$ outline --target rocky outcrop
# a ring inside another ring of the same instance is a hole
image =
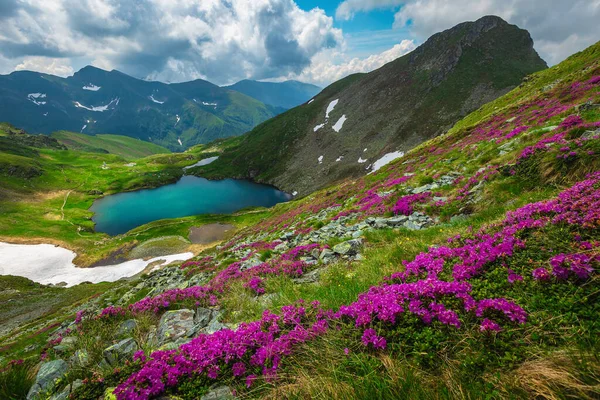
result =
[[[50,392],[51,393],[60,379],[64,377],[68,369],[68,365],[64,360],[59,359],[51,361],[42,364],[36,376],[35,383],[31,388],[27,396],[27,400],[36,400],[46,398],[46,394]]]
[[[133,338],[128,338],[122,340],[115,344],[107,348],[103,351],[104,361],[109,365],[114,367],[126,360],[132,358],[133,354],[139,349],[139,347]]]

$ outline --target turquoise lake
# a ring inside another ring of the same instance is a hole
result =
[[[244,208],[256,206],[269,207],[289,200],[293,197],[270,186],[258,184],[248,181],[230,179],[215,181],[193,176],[184,176],[176,183],[163,186],[158,188],[115,194],[96,200],[90,209],[95,213],[92,219],[96,224],[96,231],[114,235],[124,233],[134,228],[156,220],[204,214],[226,214],[235,212]]]

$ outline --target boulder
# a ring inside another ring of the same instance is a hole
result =
[[[240,266],[240,271],[244,271],[251,268],[261,265],[263,262],[257,258],[253,258],[242,262]]]
[[[134,331],[137,326],[137,322],[133,319],[128,319],[130,320],[123,321],[119,326],[117,330],[117,336],[124,336],[133,334]]]
[[[71,393],[72,392],[83,385],[83,384],[82,380],[78,379],[73,382],[65,387],[60,393],[56,394],[49,398],[49,400],[68,400]]]
[[[194,325],[200,329],[205,328],[210,322],[212,318],[213,310],[206,308],[200,307],[196,309],[196,312],[194,318]]]
[[[125,360],[130,359],[133,355],[139,348],[137,344],[133,338],[127,338],[107,348],[103,352],[104,360],[108,365],[112,366],[116,366],[121,362]]]
[[[88,366],[90,361],[88,352],[84,349],[78,349],[69,360],[70,364],[75,367],[83,368]]]
[[[235,399],[235,398],[231,390],[228,386],[219,386],[211,389],[207,394],[201,397],[200,400],[231,400]]]
[[[28,392],[27,400],[40,399],[43,394],[51,391],[55,388],[57,381],[64,377],[68,369],[68,365],[64,360],[59,359],[51,361],[42,364],[36,376],[35,382]]]
[[[188,332],[193,331],[194,325],[194,318],[195,314],[194,311],[187,309],[168,311],[162,316],[158,326],[156,337],[159,345],[160,346],[170,342],[174,342],[179,339],[188,336]]]
[[[358,239],[353,239],[348,241],[340,243],[333,247],[333,252],[342,256],[349,256],[357,254],[357,249],[362,245],[362,240]]]
[[[326,264],[331,262],[335,260],[335,254],[332,250],[328,249],[325,249],[321,251],[319,258],[322,262]]]
[[[319,268],[304,274],[301,277],[292,279],[293,282],[297,284],[316,283],[319,279],[320,275],[323,271],[323,269]]]
[[[386,224],[390,227],[398,227],[403,225],[408,219],[408,217],[403,215],[393,217],[389,218],[386,220]]]
[[[216,311],[213,313],[213,317],[212,319],[209,323],[206,328],[202,329],[204,333],[211,334],[226,328],[228,327],[220,322],[221,312]]]

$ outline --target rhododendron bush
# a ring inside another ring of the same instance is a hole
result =
[[[403,339],[394,334],[394,329],[410,316],[418,319],[422,327],[457,330],[474,328],[482,335],[497,334],[528,322],[529,311],[511,297],[483,296],[482,285],[490,274],[504,273],[507,294],[516,285],[581,284],[596,274],[600,260],[598,242],[584,240],[578,232],[582,230],[597,230],[600,226],[600,171],[559,194],[557,198],[529,204],[507,214],[502,222],[485,227],[467,237],[452,237],[446,246],[437,246],[419,254],[411,261],[406,261],[400,271],[386,278],[383,283],[360,295],[356,302],[341,307],[335,312],[322,309],[317,301],[308,306],[302,302],[282,308],[280,315],[265,311],[261,320],[243,324],[235,331],[227,329],[208,335],[203,334],[176,350],[158,351],[149,355],[137,354],[141,367],[115,390],[118,399],[147,399],[169,390],[185,379],[203,377],[208,383],[226,375],[242,381],[249,387],[259,374],[268,379],[274,379],[296,347],[328,333],[334,327],[357,339],[365,349],[382,350]],[[535,263],[521,264],[520,260],[535,243],[535,234],[545,235],[548,229],[560,229],[569,238],[566,242],[573,252],[560,252],[547,249],[538,252],[538,257],[546,257],[542,267]],[[258,291],[262,286],[261,279],[253,278],[247,282],[247,287]],[[293,260],[307,248],[289,251],[281,258]]]

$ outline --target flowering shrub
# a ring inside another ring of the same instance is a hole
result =
[[[261,319],[250,323],[244,323],[235,331],[225,329],[210,335],[201,334],[190,342],[181,346],[178,350],[156,351],[149,356],[139,371],[132,375],[115,389],[115,394],[119,400],[147,399],[162,393],[168,388],[176,385],[182,380],[193,376],[204,375],[213,381],[228,372],[237,377],[246,377],[246,385],[251,386],[258,373],[274,378],[283,357],[290,354],[294,346],[307,341],[324,332],[329,314],[320,310],[318,302],[306,308],[302,303],[282,308],[282,316],[265,311]],[[138,359],[142,359],[143,355],[137,354]]]
[[[201,335],[176,350],[153,352],[140,369],[119,386],[115,392],[118,399],[146,399],[158,395],[187,377],[203,376],[212,381],[226,374],[245,380],[249,386],[260,373],[269,379],[274,377],[284,357],[291,354],[295,346],[326,333],[334,321],[349,322],[362,329],[362,345],[383,350],[388,346],[385,327],[397,325],[405,314],[415,315],[426,325],[437,323],[458,329],[463,325],[459,314],[469,314],[478,319],[480,332],[501,332],[504,324],[525,324],[529,315],[520,305],[507,298],[473,298],[471,280],[486,273],[490,265],[501,265],[516,252],[526,247],[526,241],[519,237],[523,232],[555,225],[597,228],[600,222],[600,190],[595,188],[600,184],[600,173],[596,173],[586,180],[561,193],[556,199],[530,204],[507,214],[501,223],[480,231],[471,238],[454,237],[449,246],[436,247],[417,255],[413,261],[406,262],[404,271],[391,275],[382,285],[376,286],[359,296],[356,302],[340,308],[338,312],[323,311],[317,302],[308,307],[303,304],[283,307],[281,316],[265,311],[261,320],[241,325],[237,331],[223,330],[210,335]],[[558,276],[564,276],[566,270],[580,278],[588,278],[594,271],[593,264],[598,262],[597,256],[561,253],[552,257],[550,263]],[[292,259],[309,250],[308,246],[288,252],[286,258]],[[548,271],[542,268],[531,271],[535,278],[549,276]],[[508,268],[509,275],[514,282],[523,278]],[[260,287],[260,280],[250,280],[247,287]]]
[[[392,212],[397,215],[399,214],[407,216],[411,215],[414,211],[413,204],[420,203],[424,202],[430,198],[432,194],[431,192],[424,192],[417,194],[413,194],[401,197],[392,208]]]

